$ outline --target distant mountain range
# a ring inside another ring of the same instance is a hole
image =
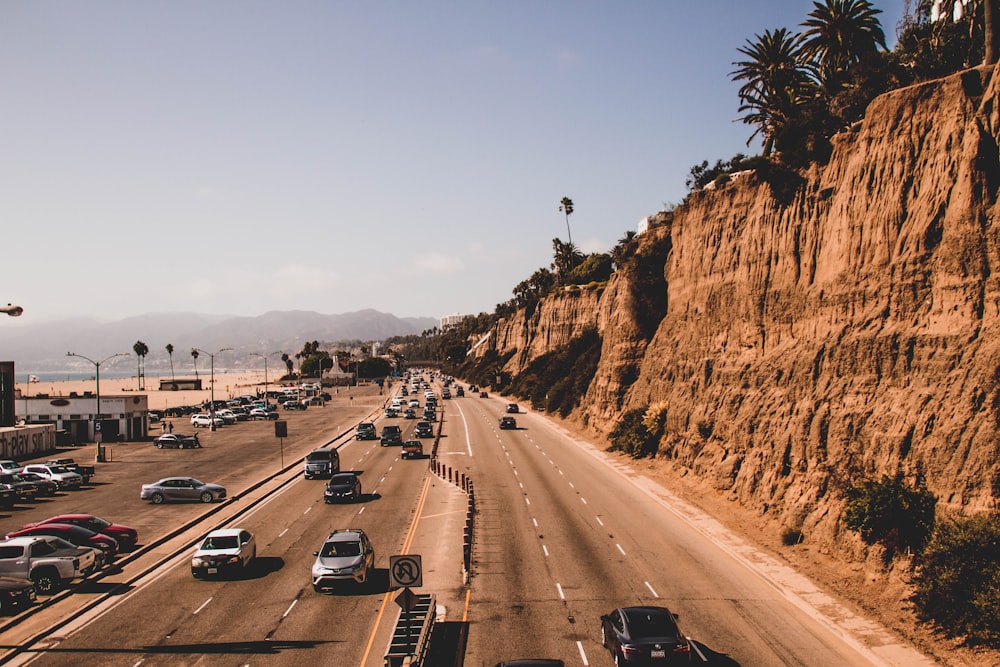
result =
[[[325,314],[309,311],[273,311],[254,317],[189,313],[152,313],[111,322],[80,318],[9,328],[0,327],[0,360],[14,360],[18,371],[61,371],[79,366],[81,370],[93,370],[85,360],[66,357],[66,352],[74,352],[98,361],[121,351],[132,357],[116,359],[101,368],[135,369],[136,361],[132,345],[141,340],[150,348],[145,360],[147,373],[170,368],[170,360],[165,345],[173,344],[173,364],[178,373],[192,366],[191,349],[196,347],[211,352],[224,348],[233,348],[216,359],[227,367],[260,366],[260,360],[249,364],[250,353],[269,353],[281,351],[294,355],[308,341],[319,341],[322,349],[331,349],[341,342],[359,341],[369,343],[400,335],[416,334],[440,325],[439,319],[430,317],[402,318],[370,309],[341,314]],[[209,363],[207,355],[199,358],[199,366]],[[280,355],[274,355],[271,363],[278,364]]]

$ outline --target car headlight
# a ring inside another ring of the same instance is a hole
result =
[[[193,558],[192,562],[192,566],[195,567],[202,567],[206,565],[206,562],[201,558]]]

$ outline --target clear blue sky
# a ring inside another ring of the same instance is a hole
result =
[[[512,287],[552,260],[552,238],[568,238],[559,200],[573,198],[572,239],[585,252],[606,251],[643,217],[682,200],[691,165],[760,149],[746,144],[752,128],[738,122],[737,86],[729,78],[739,47],[767,28],[797,29],[813,6],[811,0],[512,1],[303,2],[228,0],[94,1],[4,0],[0,5],[0,245],[4,249],[0,301],[21,304],[26,315],[3,326],[88,314],[114,319],[145,313],[186,311],[248,315],[293,308],[336,314],[370,307],[405,317],[487,312],[511,297]],[[903,0],[876,1],[890,46],[903,10]]]

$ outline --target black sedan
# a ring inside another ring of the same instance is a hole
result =
[[[602,617],[602,645],[610,651],[616,665],[668,665],[690,662],[692,658],[691,644],[678,628],[676,615],[665,607],[642,606],[619,608]]]
[[[356,501],[361,499],[361,483],[358,475],[352,472],[334,474],[326,486],[324,493],[324,500],[327,504],[343,501]]]
[[[0,614],[7,614],[20,607],[26,607],[31,605],[36,599],[36,591],[33,583],[26,580],[4,576],[0,578]]]

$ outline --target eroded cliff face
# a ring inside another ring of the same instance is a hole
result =
[[[540,305],[535,317],[547,330],[531,332],[536,322],[501,323],[500,340],[520,350],[519,365],[571,333],[591,313],[603,337],[602,361],[577,417],[599,433],[607,433],[624,411],[662,402],[666,404],[666,429],[658,464],[686,468],[772,520],[833,544],[852,545],[839,524],[845,486],[861,479],[901,473],[912,482],[921,475],[944,507],[970,512],[995,509],[1000,488],[1000,293],[996,276],[1000,256],[995,211],[1000,172],[1000,90],[992,69],[982,69],[887,94],[873,101],[864,120],[836,139],[831,162],[808,173],[790,201],[781,202],[760,175],[752,174],[711,191],[696,194],[674,212],[673,223],[643,236],[642,244],[667,248],[661,288],[666,292],[665,312],[647,345],[628,272],[618,272],[593,306],[580,307],[561,327],[556,321],[564,294]]]

